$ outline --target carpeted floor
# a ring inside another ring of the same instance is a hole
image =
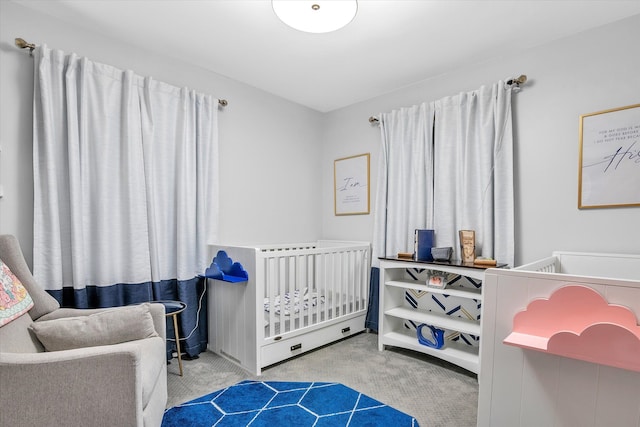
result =
[[[400,349],[386,350],[380,353],[377,349],[377,335],[372,333],[362,333],[266,369],[261,377],[256,377],[229,361],[210,352],[203,353],[197,360],[184,361],[184,377],[178,376],[178,364],[176,358],[168,368],[169,408],[244,380],[277,381],[296,381],[339,382],[416,418],[421,427],[471,427],[476,425],[478,392],[478,383],[475,375],[454,365],[419,353]]]

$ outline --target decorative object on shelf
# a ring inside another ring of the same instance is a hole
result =
[[[414,258],[414,253],[404,252],[399,252],[397,255],[398,258],[407,259],[411,260],[412,259]]]
[[[294,1],[288,0],[272,0],[272,5],[274,12],[280,20],[290,27],[300,31],[312,33],[325,33],[335,31],[349,24],[354,18],[357,12],[357,0],[298,0]]]
[[[421,345],[436,349],[441,349],[444,345],[444,330],[437,328],[433,326],[424,324],[420,324],[416,329],[418,341]],[[422,331],[426,327],[430,328],[432,341],[425,337],[424,336]]]
[[[232,259],[228,257],[227,252],[220,250],[214,258],[210,266],[206,270],[204,276],[207,278],[220,280],[228,282],[248,282],[248,274],[240,263],[236,262],[234,263]]]
[[[580,115],[580,138],[578,208],[598,208],[628,206],[640,206],[640,186],[631,184],[640,182],[640,168],[638,164],[640,157],[640,104],[636,104],[587,114]]]
[[[479,257],[481,258],[477,258],[474,260],[474,264],[489,267],[493,267],[497,265],[497,261],[495,259],[489,258]]]
[[[459,230],[459,237],[461,253],[461,260],[465,263],[473,263],[476,257],[475,254],[476,249],[475,246],[475,230]]]
[[[450,261],[452,253],[453,253],[453,248],[451,247],[436,247],[431,249],[431,253],[434,260],[437,261]]]
[[[443,289],[446,287],[447,281],[447,275],[436,271],[432,271],[428,274],[426,283],[428,287],[432,288]]]
[[[370,153],[338,159],[334,161],[334,211],[336,216],[343,215],[348,215],[369,214],[370,210]]]
[[[502,341],[506,344],[599,364],[640,372],[640,327],[637,323],[635,314],[627,307],[610,304],[595,290],[586,286],[570,285],[558,289],[547,299],[537,299],[530,302],[525,310],[516,314],[513,321],[513,331]]]
[[[434,230],[428,229],[416,229],[414,233],[414,243],[415,259],[419,261],[433,261],[431,250],[434,244],[434,237],[435,233]]]

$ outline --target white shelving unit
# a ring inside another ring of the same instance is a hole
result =
[[[464,276],[483,281],[486,267],[452,263],[430,262],[421,262],[391,258],[380,259],[379,329],[378,348],[381,352],[386,345],[405,348],[434,356],[450,362],[478,374],[480,369],[479,351],[477,347],[447,340],[444,347],[436,349],[421,345],[418,341],[414,331],[407,329],[404,325],[406,320],[422,323],[445,329],[481,336],[481,322],[465,319],[407,306],[405,302],[405,292],[410,289],[481,301],[482,297],[482,287],[478,289],[447,288],[441,289],[428,287],[425,282],[409,279],[405,269],[425,269]]]

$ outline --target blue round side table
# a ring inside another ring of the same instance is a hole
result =
[[[165,316],[167,317],[171,316],[173,320],[174,331],[174,335],[176,343],[176,350],[178,355],[179,367],[180,376],[183,376],[183,370],[181,357],[180,340],[177,319],[177,315],[182,312],[186,309],[187,305],[186,303],[180,301],[166,300],[161,300],[159,301],[151,301],[154,303],[159,303],[164,305],[165,309]]]

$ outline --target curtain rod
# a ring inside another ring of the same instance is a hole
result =
[[[513,86],[516,91],[520,88],[521,85],[525,84],[527,80],[527,76],[525,75],[521,75],[518,77],[509,79],[504,83],[509,86]],[[371,124],[376,124],[380,121],[378,117],[374,116],[370,116],[368,120]]]
[[[23,49],[29,49],[31,55],[33,54],[33,50],[36,48],[36,44],[26,42],[24,39],[20,38],[15,38],[15,44],[18,48]],[[228,105],[228,101],[225,99],[219,99],[218,102],[220,106],[225,107]]]

